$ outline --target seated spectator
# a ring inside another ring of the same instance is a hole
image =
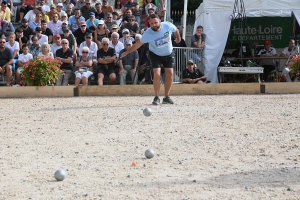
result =
[[[114,12],[116,13],[118,17],[116,18],[118,19],[122,18],[124,11],[124,6],[122,4],[121,0],[115,0],[114,8]],[[114,13],[113,14],[114,16]]]
[[[137,84],[138,76],[136,72],[138,66],[139,60],[139,58],[138,51],[136,50],[130,53],[126,56],[120,59],[119,63],[120,69],[119,73],[120,75],[120,85],[125,85],[126,83],[126,77],[128,73],[131,75],[131,78],[134,85]],[[125,52],[132,47],[132,42],[130,39],[126,44],[126,48],[122,50],[121,50],[120,54],[122,54],[124,52]]]
[[[111,36],[113,32],[115,32],[119,34],[119,36],[123,34],[122,33],[119,29],[119,26],[117,24],[113,24],[112,26],[112,30],[113,31],[109,32],[108,37],[111,41]]]
[[[80,26],[80,22],[85,21],[85,19],[82,15],[81,17],[81,13],[80,9],[75,9],[74,13],[75,14],[69,17],[69,22],[68,20],[70,30],[74,33],[79,27]]]
[[[99,22],[99,20],[95,18],[95,13],[93,12],[91,12],[89,18],[86,22],[87,28],[93,31],[95,31],[97,28],[97,26]]]
[[[68,28],[68,21],[62,21],[62,25],[59,31],[58,30],[58,34],[63,34],[63,29]],[[70,33],[72,33],[71,30]]]
[[[106,15],[106,19],[105,22],[106,26],[111,33],[112,29],[112,25],[117,23],[113,21],[112,18],[112,14],[111,13],[107,13]]]
[[[13,66],[13,73],[15,70],[15,66],[17,65],[18,61],[18,56],[20,49],[19,43],[16,41],[15,40],[15,33],[10,33],[9,35],[8,42],[6,42],[6,48],[10,49],[12,53],[14,60],[14,62],[12,66]]]
[[[72,49],[69,48],[69,42],[67,39],[63,39],[61,43],[62,44],[62,48],[57,50],[56,53],[56,59],[60,60],[62,63],[61,67],[59,68],[64,72],[60,74],[56,83],[56,86],[62,86],[60,85],[67,86],[69,83],[69,79],[71,75],[73,67],[72,65],[72,61],[74,53]]]
[[[95,42],[97,43],[98,47],[98,49],[102,48],[102,40],[103,38],[107,38],[109,31],[104,23],[104,21],[103,20],[99,20],[97,28],[94,33]]]
[[[71,6],[71,10],[73,10],[74,4],[70,2],[72,1],[70,0],[65,0],[63,3],[62,1],[63,5],[63,9],[62,10],[66,12],[67,12],[68,8],[67,10],[67,7],[69,4]]]
[[[132,15],[134,15],[138,25],[140,24],[140,14],[139,7],[139,3],[133,0],[128,0],[126,4],[124,6],[125,9],[130,9],[132,11]]]
[[[78,9],[80,10],[85,4],[85,0],[81,0],[77,1],[75,6],[75,10]]]
[[[59,34],[60,29],[62,25],[62,23],[58,18],[58,14],[53,14],[52,17],[53,15],[53,20],[48,23],[48,28],[52,31],[53,35],[58,34]]]
[[[56,7],[56,9],[60,17],[59,20],[61,20],[62,13],[63,15],[65,12],[63,9],[63,4],[62,3],[58,3]]]
[[[157,8],[156,5],[155,6],[152,2],[152,0],[146,0],[145,5],[145,12],[147,16],[151,15],[152,14],[151,13],[149,13],[150,8],[152,11],[153,9],[153,14],[152,12],[153,15],[154,14]]]
[[[130,9],[128,9],[124,12],[126,13],[123,15],[121,26],[121,29],[123,29],[125,24],[129,22],[129,19],[132,15],[133,17],[132,12]]]
[[[93,62],[93,58],[89,56],[89,48],[85,46],[79,51],[81,55],[77,58],[77,63],[76,61],[75,67],[79,69],[76,71],[75,72],[76,79],[75,80],[75,85],[76,87],[79,86],[81,79],[82,81],[83,86],[89,85],[88,84],[88,79],[92,74],[93,76],[93,65],[92,67]]]
[[[134,16],[130,16],[132,17],[129,17],[129,22],[124,25],[124,29],[128,29],[131,37],[135,38],[135,35],[138,34],[139,34],[139,26],[137,22],[135,22],[135,20]]]
[[[99,20],[105,20],[105,15],[103,11],[102,13],[102,8],[101,3],[96,3],[95,6],[96,10],[95,14],[95,18]]]
[[[9,25],[11,32],[15,32],[15,30],[13,24],[11,22],[11,12],[9,8],[7,7],[7,3],[6,1],[2,1],[1,5],[0,16],[2,16],[1,18],[1,22],[0,24],[2,28],[1,31],[0,36],[3,36],[6,31],[6,30]]]
[[[125,49],[124,48],[124,47],[123,43],[119,41],[119,34],[117,33],[112,33],[112,39],[109,44],[109,48],[110,47],[115,49],[116,56],[116,60],[117,58],[116,62],[118,61],[121,50]]]
[[[74,32],[75,40],[76,38],[76,43],[79,45],[83,42],[85,41],[85,37],[86,33],[94,33],[91,30],[86,27],[86,23],[85,21],[81,21],[80,24],[80,28],[79,28]]]
[[[101,0],[92,0],[91,2],[91,6],[94,7],[96,7],[97,4],[100,4],[101,6]],[[100,20],[100,19],[99,18],[99,20]]]
[[[48,38],[48,42],[50,45],[53,41],[53,34],[52,30],[48,28],[48,25],[46,21],[44,20],[42,20],[41,23],[42,34],[47,36]]]
[[[29,39],[25,37],[23,33],[23,29],[19,27],[19,28],[16,29],[16,36],[15,41],[19,42],[19,46],[24,46],[22,45],[27,44],[28,40]],[[19,52],[20,54],[23,53],[21,49]]]
[[[19,55],[18,66],[18,68],[16,72],[16,85],[14,86],[18,86],[23,85],[21,82],[21,74],[25,63],[29,61],[31,59],[33,59],[33,56],[30,52],[29,54],[29,49],[27,44],[24,44],[22,47],[22,51],[23,53]]]
[[[281,54],[280,53],[280,57],[289,57],[297,54],[298,52],[297,53],[297,48],[295,46],[295,41],[291,39],[290,41],[289,39],[288,47],[285,47]],[[289,62],[293,62],[293,60],[292,59],[288,59],[286,64],[287,64],[285,68],[282,71],[282,75],[283,77],[281,78],[287,82],[292,82],[290,75],[290,67],[288,65]]]
[[[54,42],[51,46],[51,52],[52,52],[54,57],[56,57],[56,51],[61,48],[62,48],[61,41],[61,36],[59,34],[55,34],[53,38],[54,38]]]
[[[90,15],[91,12],[95,13],[96,11],[96,9],[95,8],[91,6],[91,0],[85,0],[85,5],[80,8],[82,15],[85,19],[89,19]]]
[[[117,24],[115,25],[120,26],[122,22],[122,18],[119,18],[119,17],[117,12],[113,12],[112,14],[113,18],[111,19]]]
[[[66,9],[66,13],[68,18],[70,18],[73,14],[74,16],[73,8],[73,4],[67,4]]]
[[[2,74],[6,74],[7,77],[6,81],[7,81],[6,85],[9,86],[11,85],[11,80],[13,69],[13,61],[14,63],[13,56],[11,50],[6,47],[6,43],[5,38],[0,38],[0,73]]]
[[[35,20],[30,22],[29,25],[29,26],[33,31],[34,29],[35,31],[36,27],[41,27],[42,25],[41,26],[42,19],[42,15],[40,12],[38,15],[37,13]]]
[[[27,12],[27,14],[21,19],[27,19],[28,21],[29,22],[34,21],[36,17],[36,15],[40,13],[42,9],[38,7],[34,7],[34,9]],[[21,16],[21,13],[20,14]]]
[[[70,49],[72,49],[76,54],[77,45],[75,37],[70,31],[68,27],[65,27],[63,30],[63,34],[59,35],[61,36],[61,39],[66,39],[70,42],[68,44]]]
[[[46,21],[48,23],[50,21],[48,15],[42,10],[41,9],[40,14],[42,14],[42,22],[43,20]]]
[[[29,51],[32,55],[34,57],[38,56],[38,55],[41,51],[41,45],[40,45],[38,37],[35,35],[34,37],[33,35],[31,39],[32,43],[29,47]]]
[[[41,27],[36,27],[35,31],[36,31],[35,37],[36,35],[39,40],[39,44],[49,43],[48,42],[48,37],[47,36],[42,34],[42,30]],[[30,39],[30,43],[34,43],[31,41]]]
[[[51,5],[50,8],[50,12],[47,13],[47,17],[48,16],[50,21],[53,20],[53,16],[56,14],[58,17],[58,19],[60,19],[60,15],[58,11],[56,10],[56,6],[55,5]]]
[[[45,4],[45,0],[40,0],[38,6],[39,8],[40,6],[42,10],[46,13],[50,12],[50,8],[49,5],[47,5]]]
[[[61,19],[60,19],[63,23],[63,21],[67,21],[68,23],[68,17],[67,12],[66,14],[65,12],[61,14]]]
[[[79,55],[82,56],[82,49],[85,47],[89,48],[89,54],[88,56],[92,58],[93,64],[96,68],[98,62],[97,59],[97,55],[98,47],[96,43],[94,41],[93,43],[93,38],[92,33],[86,33],[85,40],[85,41],[80,44],[79,51]]]
[[[17,13],[20,13],[20,22],[21,22],[24,16],[25,15],[29,12],[27,11],[33,10],[33,6],[36,6],[36,1],[34,0],[22,0],[22,3],[19,7],[18,5],[18,10],[19,12]]]
[[[102,2],[103,2],[102,6],[102,10],[106,16],[107,18],[108,14],[109,13],[115,12],[114,11],[114,10],[112,6],[110,5],[109,4],[107,0],[103,0]]]
[[[116,56],[115,49],[110,47],[109,46],[109,39],[107,38],[103,38],[102,41],[102,48],[97,51],[98,68],[96,73],[98,78],[98,85],[103,85],[103,80],[105,75],[108,75],[109,77],[109,84],[113,84],[115,82],[116,78],[116,73],[115,64]]]
[[[144,23],[145,28],[149,28],[150,26],[149,22],[150,16],[150,15],[155,14],[155,10],[153,8],[149,8],[148,10],[148,14],[145,19],[145,25]]]
[[[183,70],[182,74],[182,78],[183,77],[181,81],[184,83],[195,84],[205,83],[206,81],[206,77],[197,67],[194,63],[193,60],[189,60],[187,63],[187,68]]]
[[[39,56],[44,57],[54,58],[53,54],[50,50],[50,45],[48,43],[44,43],[45,44],[42,44],[41,48],[42,48],[41,52],[37,55]]]
[[[123,43],[124,45],[126,41],[131,40],[133,43],[135,41],[134,38],[130,37],[129,32],[129,30],[125,28],[125,29],[122,30],[122,33],[123,37],[118,40]]]
[[[29,39],[30,38],[36,33],[28,26],[28,21],[27,19],[23,19],[22,22],[20,29],[21,28],[22,28],[24,36]]]

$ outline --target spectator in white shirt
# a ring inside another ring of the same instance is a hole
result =
[[[39,40],[39,44],[49,43],[48,42],[48,38],[47,36],[42,34],[42,30],[41,27],[38,27],[34,30],[36,31],[36,35],[35,35],[38,39]],[[32,37],[30,40],[30,44],[32,44]]]
[[[56,8],[58,13],[59,13],[59,16],[63,16],[61,15],[65,13],[65,11],[63,9],[63,4],[62,3],[58,3]]]
[[[13,67],[13,71],[15,71],[15,67],[18,62],[18,56],[20,48],[19,46],[19,42],[15,41],[16,35],[15,37],[15,33],[10,33],[9,36],[8,42],[6,42],[6,48],[10,49],[12,53],[14,60]]]
[[[79,51],[79,55],[82,56],[82,51],[83,47],[88,47],[89,49],[89,56],[93,59],[93,63],[96,67],[98,62],[97,59],[97,55],[98,47],[96,43],[92,41],[93,39],[93,34],[91,33],[86,33],[85,37],[85,41],[80,44]]]
[[[23,68],[25,63],[29,61],[31,59],[33,59],[33,55],[30,53],[29,52],[29,48],[27,44],[24,44],[22,47],[22,49],[23,53],[19,55],[18,62],[18,69],[16,73],[16,83],[18,83],[14,86],[18,86],[22,85],[21,80],[21,74],[22,68]]]
[[[23,17],[26,19],[30,22],[35,20],[36,15],[39,13],[40,13],[41,8],[35,7],[37,8],[35,8],[32,10],[28,11],[26,15]]]
[[[58,19],[58,15],[57,14],[53,14],[53,20],[48,23],[48,27],[53,33],[53,35],[58,34],[61,28],[62,24],[62,22]]]
[[[55,34],[53,38],[54,38],[54,42],[51,46],[51,51],[53,54],[55,58],[56,56],[56,51],[61,48],[62,48],[61,42],[61,38],[60,34]]]
[[[109,47],[114,48],[116,53],[116,58],[119,59],[119,54],[122,49],[124,49],[124,45],[123,43],[119,41],[119,34],[115,32],[113,32],[111,36],[111,40],[109,44]],[[118,61],[119,60],[116,60],[116,65]]]
[[[40,0],[39,3],[39,8],[40,6],[45,13],[46,13],[50,12],[50,8],[48,4],[47,6],[45,3],[45,0]]]

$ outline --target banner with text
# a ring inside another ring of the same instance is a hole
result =
[[[226,48],[234,49],[237,42],[241,41],[245,43],[245,42],[249,42],[251,48],[254,42],[258,42],[258,44],[264,44],[264,40],[270,40],[275,48],[283,48],[288,45],[288,41],[293,34],[293,17],[258,17],[256,18],[247,18],[247,23],[242,23],[244,27],[240,27],[240,23],[237,19],[231,23],[230,33],[228,38],[228,42]]]

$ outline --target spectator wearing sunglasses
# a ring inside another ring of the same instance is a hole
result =
[[[81,21],[80,24],[80,28],[77,29],[74,33],[74,35],[76,39],[77,44],[79,45],[83,42],[85,41],[85,37],[86,33],[94,33],[89,29],[87,28],[86,23],[85,21]]]
[[[112,29],[112,25],[115,24],[117,23],[114,21],[113,22],[112,15],[111,13],[108,13],[105,21],[106,26],[111,33]]]
[[[132,13],[135,17],[138,24],[140,24],[140,14],[139,7],[139,3],[133,0],[128,0],[126,4],[124,5],[125,9],[129,9],[133,12]]]
[[[138,34],[139,34],[139,25],[136,21],[135,23],[135,17],[133,16],[132,15],[129,19],[129,23],[126,23],[124,26],[124,28],[128,29],[131,37],[135,38],[135,35]]]
[[[123,43],[125,46],[126,41],[132,40],[130,41],[134,42],[135,41],[134,38],[129,35],[129,30],[125,28],[125,29],[122,30],[122,33],[123,37],[118,40]]]
[[[75,65],[75,67],[79,70],[75,71],[76,80],[75,78],[75,86],[79,86],[81,79],[82,81],[83,86],[89,85],[88,84],[88,79],[93,73],[92,60],[93,60],[91,56],[89,56],[90,52],[90,50],[89,48],[85,46],[79,52],[80,56],[79,56]]]

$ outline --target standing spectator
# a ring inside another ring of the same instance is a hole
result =
[[[112,39],[109,44],[109,48],[110,47],[115,49],[116,57],[118,60],[119,58],[119,57],[121,50],[125,49],[124,48],[124,44],[123,43],[119,41],[119,34],[117,33],[112,33],[111,37]]]
[[[92,12],[88,15],[90,15],[89,19],[86,21],[87,27],[89,29],[93,31],[95,31],[99,22],[99,20],[95,18],[95,14],[96,13]]]
[[[203,33],[203,28],[202,26],[198,26],[197,29],[196,35],[195,33],[191,38],[191,47],[199,48],[203,48],[205,45],[206,35],[207,34]]]
[[[129,23],[127,23],[124,25],[124,29],[128,29],[131,37],[135,38],[135,35],[138,34],[139,34],[139,25],[136,21],[135,23],[135,19],[134,16],[131,16],[129,19]]]
[[[18,68],[16,72],[16,85],[13,86],[18,86],[22,85],[21,80],[21,71],[23,70],[24,64],[30,60],[31,59],[33,59],[33,56],[30,52],[29,54],[29,49],[27,44],[24,44],[22,47],[22,51],[23,53],[19,55],[18,62]]]
[[[12,66],[13,67],[12,69],[13,73],[15,71],[15,67],[17,64],[18,60],[18,56],[20,49],[19,43],[16,41],[15,40],[16,36],[15,38],[15,33],[10,33],[9,35],[9,39],[7,43],[6,44],[6,48],[10,49],[12,53],[14,60],[14,62]]]
[[[97,74],[98,80],[98,85],[103,85],[103,80],[105,75],[108,75],[109,77],[109,84],[110,84],[114,83],[116,79],[116,75],[115,64],[116,56],[115,49],[109,47],[109,39],[107,38],[103,38],[102,41],[102,48],[97,51],[98,67],[96,74]]]
[[[125,85],[126,83],[126,77],[128,73],[130,73],[132,81],[134,85],[137,84],[138,76],[136,73],[137,68],[138,66],[139,58],[138,51],[136,50],[128,54],[124,57],[120,59],[119,63],[120,69],[119,73],[120,75],[120,85]],[[132,47],[132,42],[130,39],[126,44],[126,48],[122,50],[121,50],[120,54],[122,54],[124,52],[125,52]]]
[[[107,17],[108,12],[109,13],[115,12],[114,11],[114,10],[112,6],[110,5],[109,4],[107,0],[103,0],[102,10]]]
[[[54,58],[53,54],[50,50],[50,45],[48,43],[44,43],[45,44],[42,44],[41,48],[42,48],[41,52],[37,55],[39,56],[44,57]]]
[[[102,12],[102,7],[100,3],[96,3],[95,8],[96,8],[95,17],[96,19],[101,20],[105,20],[105,15],[103,11]]]
[[[13,24],[11,22],[11,12],[9,8],[7,7],[7,3],[6,1],[2,1],[1,5],[0,16],[2,16],[1,22],[1,26],[2,28],[0,36],[4,35],[5,32],[6,34],[6,29],[9,25],[11,32],[15,32],[15,30]]]
[[[22,0],[22,3],[19,7],[18,5],[18,9],[20,14],[20,22],[21,22],[24,16],[25,15],[26,15],[28,11],[33,10],[33,6],[36,6],[36,1],[34,0]]]
[[[75,9],[74,13],[75,14],[69,17],[69,22],[68,20],[70,30],[74,33],[78,28],[79,28],[80,24],[81,21],[85,21],[85,19],[82,15],[81,17],[81,13],[80,9]]]
[[[79,86],[81,79],[82,81],[83,86],[89,85],[88,84],[88,78],[93,74],[92,57],[89,56],[90,49],[88,47],[84,47],[78,52],[81,54],[78,58],[76,63],[75,66],[79,70],[75,71],[76,80],[75,78],[75,85],[76,87]],[[81,72],[82,67],[86,69],[86,71]]]
[[[60,15],[58,11],[56,10],[56,6],[55,5],[51,5],[50,8],[50,12],[47,13],[47,15],[49,18],[49,20],[53,20],[53,16],[56,14],[58,17],[58,19],[60,19]]]
[[[63,9],[63,4],[62,3],[58,3],[56,8],[58,13],[60,17],[59,19],[61,20],[62,13],[63,15],[65,12]]]
[[[103,19],[102,21],[101,19],[98,23],[97,29],[95,30],[94,34],[95,42],[97,43],[98,47],[98,49],[102,48],[102,39],[107,37],[110,32],[109,31],[104,23]]]
[[[36,27],[41,27],[42,26],[41,23],[42,19],[42,15],[40,12],[38,15],[37,13],[35,20],[30,22],[29,25],[29,26],[33,31],[34,29],[35,31]]]
[[[81,7],[81,10],[80,8],[83,17],[86,19],[90,19],[89,18],[91,12],[95,13],[96,12],[95,7],[94,9],[91,5],[91,0],[85,0],[85,5]]]
[[[138,2],[137,2],[133,0],[128,0],[128,2],[124,5],[125,9],[129,9],[131,10],[133,15],[134,15],[136,20],[139,26],[140,22],[140,15],[139,6]]]
[[[48,25],[46,21],[44,20],[43,19],[41,23],[42,25],[41,30],[42,28],[42,34],[47,36],[48,38],[48,42],[50,45],[53,41],[53,32],[47,27]]]
[[[122,33],[123,37],[119,39],[121,43],[122,42],[125,46],[126,41],[131,40],[133,42],[134,42],[134,38],[130,37],[129,32],[129,30],[125,28],[125,29],[122,30]]]
[[[42,10],[46,13],[50,12],[50,8],[48,4],[47,6],[45,3],[45,0],[40,0],[38,6],[41,7]]]
[[[35,36],[38,38],[39,42],[39,44],[49,43],[48,42],[48,37],[47,36],[42,34],[42,30],[41,27],[37,27],[35,30],[36,32]],[[33,43],[33,41],[30,41],[30,43]]]
[[[6,85],[9,86],[11,85],[11,80],[13,69],[13,61],[14,63],[13,56],[11,50],[6,47],[6,43],[5,38],[0,38],[0,73],[2,74],[6,74],[7,78],[7,82]]]
[[[112,19],[112,14],[111,13],[107,13],[106,16],[106,18],[105,23],[109,31],[113,30],[112,29],[112,25],[115,24],[116,24]]]
[[[56,57],[56,51],[61,48],[62,48],[61,41],[61,36],[59,34],[55,34],[53,38],[54,38],[54,42],[51,46],[51,52],[52,52],[54,57]]]
[[[86,33],[94,33],[91,30],[86,27],[86,23],[87,22],[84,21],[80,22],[80,28],[77,29],[74,33],[74,35],[76,39],[76,43],[79,45],[83,42],[85,41],[85,37]]]
[[[115,0],[114,9],[114,13],[115,11],[118,15],[118,18],[122,18],[124,10],[124,6],[122,4],[121,0]]]
[[[27,44],[28,40],[29,39],[25,37],[23,33],[23,29],[19,27],[19,28],[16,29],[16,37],[15,39],[18,43],[19,41],[19,46],[24,46],[22,45]],[[20,54],[23,53],[21,49],[19,52]]]
[[[67,39],[63,39],[61,43],[62,44],[62,48],[57,50],[56,53],[56,59],[60,60],[62,62],[62,66],[61,64],[60,69],[64,72],[60,74],[56,83],[56,86],[59,86],[64,85],[64,86],[68,85],[70,76],[71,76],[72,70],[72,61],[74,53],[72,49],[69,48],[69,42]]]
[[[85,37],[85,41],[80,44],[79,51],[79,55],[82,56],[83,48],[87,47],[89,50],[89,55],[93,60],[92,59],[93,63],[93,64],[96,68],[97,62],[98,64],[97,59],[97,55],[98,47],[96,43],[92,41],[93,39],[92,33],[86,33]]]
[[[40,45],[38,37],[35,35],[36,36],[32,36],[31,41],[32,39],[32,43],[29,48],[29,51],[32,55],[34,57],[38,56],[38,55],[41,51],[41,45]]]
[[[53,14],[53,20],[48,23],[48,28],[52,31],[53,35],[58,34],[62,25],[62,23],[58,18],[58,14]]]
[[[28,21],[29,22],[34,21],[36,17],[36,15],[40,13],[41,9],[41,8],[36,7],[32,10],[28,11],[24,18],[21,19],[27,19]]]
[[[33,30],[34,29],[31,29],[28,25],[28,20],[24,18],[23,20],[22,18],[21,28],[23,29],[23,33],[25,37],[29,39],[35,34]]]

